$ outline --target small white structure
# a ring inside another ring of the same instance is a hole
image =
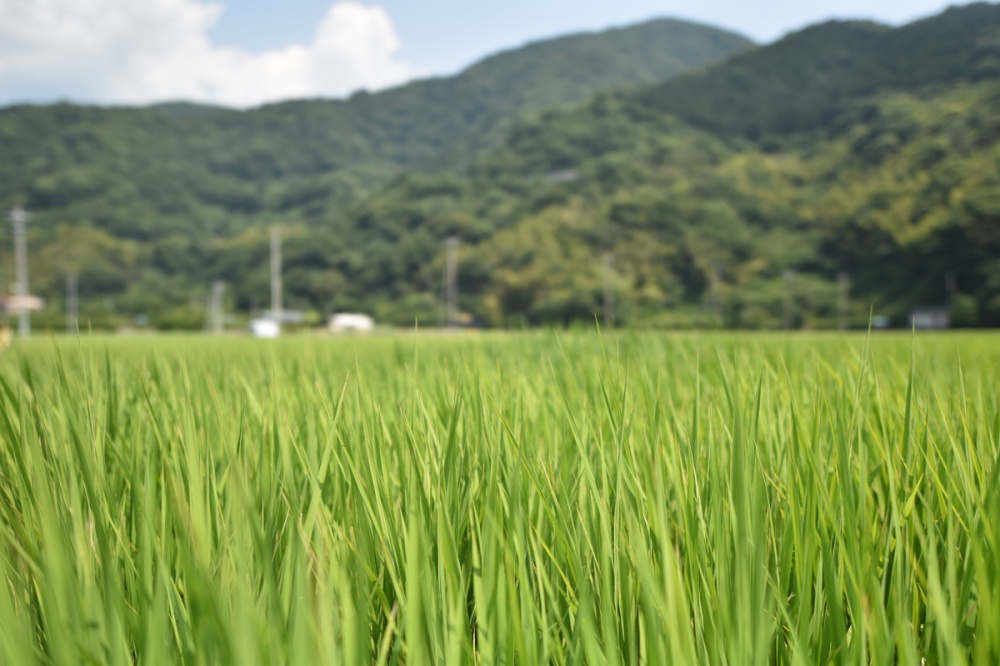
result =
[[[305,315],[302,311],[294,310],[281,310],[276,316],[274,312],[267,313],[267,318],[280,324],[299,325],[303,323],[305,319]]]
[[[580,180],[581,176],[580,172],[574,169],[567,169],[563,170],[558,170],[547,173],[541,179],[546,182],[553,183],[574,182]]]
[[[278,338],[280,334],[280,323],[272,319],[263,319],[255,319],[250,322],[250,329],[253,336],[257,338]]]
[[[329,330],[334,333],[353,332],[371,332],[374,327],[374,320],[369,316],[364,314],[348,313],[339,313],[333,315],[329,321]]]
[[[28,295],[13,295],[5,297],[0,296],[0,313],[18,313],[22,311],[40,311],[44,309],[44,301],[39,297]]]
[[[947,306],[916,306],[911,313],[911,324],[915,330],[935,330],[948,329],[950,325],[950,314]]]

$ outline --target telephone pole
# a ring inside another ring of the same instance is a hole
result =
[[[456,326],[458,322],[458,285],[457,262],[457,250],[459,243],[459,237],[453,236],[446,239],[446,322],[448,327],[452,328]]]
[[[13,226],[16,260],[16,273],[17,281],[15,287],[15,295],[21,298],[19,310],[19,337],[26,338],[30,336],[30,313],[26,306],[26,299],[29,294],[28,281],[28,271],[25,227],[27,220],[27,214],[22,207],[17,207],[10,211],[10,216]]]
[[[66,321],[67,333],[72,334],[78,332],[78,277],[76,273],[67,273],[66,278],[67,301],[66,310]]]
[[[216,334],[220,334],[224,331],[223,296],[225,284],[220,280],[213,281],[211,301],[211,322],[212,332]]]
[[[281,243],[281,228],[278,224],[271,227],[271,315],[272,319],[280,324],[282,317],[282,266]]]
[[[614,323],[614,309],[615,305],[614,300],[613,268],[614,258],[614,254],[610,252],[605,252],[604,257],[604,325],[606,330],[610,330]]]
[[[838,274],[838,329],[844,332],[848,327],[849,303],[850,281],[847,271],[840,271]]]

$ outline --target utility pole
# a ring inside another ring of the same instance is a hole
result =
[[[459,243],[459,239],[456,235],[446,239],[446,323],[449,328],[455,327],[458,322],[458,286],[457,263],[457,250]]]
[[[448,276],[449,268],[447,259],[446,257],[441,283],[441,289],[439,303],[439,309],[438,326],[444,328],[448,326]]]
[[[796,275],[794,270],[789,269],[785,271],[786,289],[786,294],[784,306],[784,316],[783,329],[789,330],[793,327],[794,306],[793,297],[794,299],[793,291],[795,276]]]
[[[78,277],[76,273],[67,273],[66,278],[67,301],[66,302],[66,321],[67,333],[72,334],[78,332]]]
[[[17,282],[15,286],[15,295],[21,298],[19,313],[19,337],[26,338],[30,336],[30,313],[26,306],[26,299],[29,294],[27,255],[25,227],[27,220],[27,214],[22,207],[16,207],[10,213],[10,218],[13,224],[16,261],[16,270]]]
[[[213,333],[220,334],[224,331],[223,296],[225,284],[220,280],[213,281],[211,303],[211,324]]]
[[[715,314],[717,323],[721,328],[723,324],[723,307],[722,284],[722,272],[720,266],[716,265],[712,268],[711,283],[711,307]]]
[[[849,274],[845,271],[838,272],[838,329],[844,332],[848,327],[849,303],[850,283]]]
[[[604,257],[604,325],[606,330],[610,330],[614,324],[614,306],[615,308],[614,297],[613,270],[614,254],[610,252],[605,252]]]
[[[282,317],[282,266],[281,243],[281,228],[278,224],[271,227],[271,318],[280,324]]]

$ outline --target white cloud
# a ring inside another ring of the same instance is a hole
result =
[[[0,103],[62,99],[88,102],[137,104],[180,99],[244,107],[281,99],[323,96],[341,96],[362,88],[379,89],[413,79],[421,71],[396,56],[400,45],[391,17],[383,8],[349,0],[333,3],[319,24],[311,42],[258,53],[213,45],[207,33],[222,12],[222,6],[200,0],[0,0]]]

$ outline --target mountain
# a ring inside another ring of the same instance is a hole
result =
[[[88,223],[115,236],[142,240],[173,233],[231,234],[257,224],[321,219],[364,196],[404,168],[453,163],[480,147],[497,144],[514,121],[552,106],[578,102],[603,89],[665,80],[753,46],[743,37],[709,27],[669,19],[596,34],[581,34],[536,43],[486,59],[454,77],[421,81],[376,94],[358,93],[346,101],[312,100],[285,102],[244,112],[177,102],[141,109],[87,107],[70,105],[12,107],[0,111],[0,205],[20,203],[34,211],[40,223]]]
[[[229,307],[244,312],[267,304],[268,222],[284,221],[285,304],[311,311],[360,310],[397,325],[438,321],[445,237],[459,236],[460,310],[491,326],[593,324],[608,289],[614,293],[616,322],[637,326],[832,327],[845,320],[864,327],[872,310],[905,327],[911,307],[947,306],[957,326],[1000,326],[1000,29],[1000,7],[975,3],[899,28],[854,22],[826,22],[659,83],[602,89],[576,105],[516,102],[517,113],[489,119],[498,95],[484,93],[483,114],[411,127],[396,103],[411,87],[337,103],[314,101],[181,120],[153,110],[113,110],[116,143],[78,134],[56,152],[19,153],[22,160],[62,166],[100,146],[119,174],[103,183],[92,169],[31,182],[33,196],[51,196],[50,209],[92,210],[88,224],[56,224],[43,207],[33,244],[42,267],[78,264],[91,322],[147,312],[160,327],[201,325],[205,292],[213,278],[227,281]],[[45,268],[34,285],[57,304],[63,276]],[[134,201],[139,190],[144,206],[121,218],[108,218],[108,201]],[[141,165],[126,158],[136,150],[155,157],[156,178],[140,182]],[[25,126],[40,137],[48,126],[26,111]],[[417,85],[430,99],[439,96],[443,80]],[[85,116],[96,111],[59,106],[47,113]],[[480,128],[448,137],[448,126]],[[289,153],[272,149],[276,144],[297,146]],[[153,140],[179,126],[190,130]]]
[[[605,256],[613,256],[612,278],[618,321],[651,326],[831,327],[843,318],[863,327],[872,309],[905,327],[912,307],[927,305],[950,307],[955,325],[1000,326],[1000,68],[1000,7],[976,3],[897,29],[854,22],[834,22],[808,28],[774,44],[737,55],[720,64],[661,84],[628,91],[601,93],[581,107],[551,111],[515,127],[502,146],[479,153],[471,170],[444,175],[410,173],[387,186],[330,229],[328,250],[318,269],[340,286],[330,292],[334,307],[374,309],[381,319],[434,321],[443,263],[442,237],[461,236],[462,309],[493,326],[590,323],[601,314],[606,284]],[[323,302],[324,296],[303,283],[300,292],[308,302]]]
[[[640,97],[645,105],[666,111],[699,127],[722,133],[756,139],[829,126],[851,101],[885,90],[919,90],[996,78],[1000,73],[996,5],[982,3],[951,9],[939,15],[895,29],[865,22],[829,22],[811,27],[791,35],[768,48],[745,53],[723,64],[666,85],[649,87]]]
[[[378,95],[358,95],[350,106],[355,122],[370,122],[374,128],[395,127],[398,131],[385,144],[404,162],[424,161],[430,155],[422,149],[411,155],[407,150],[415,131],[423,138],[419,143],[450,156],[457,149],[476,149],[496,143],[516,120],[556,107],[584,101],[598,91],[666,81],[680,74],[716,62],[753,46],[747,39],[731,33],[678,20],[663,19],[594,34],[581,34],[535,43],[490,57],[453,78],[422,81]],[[409,113],[419,118],[418,124],[406,118]]]

